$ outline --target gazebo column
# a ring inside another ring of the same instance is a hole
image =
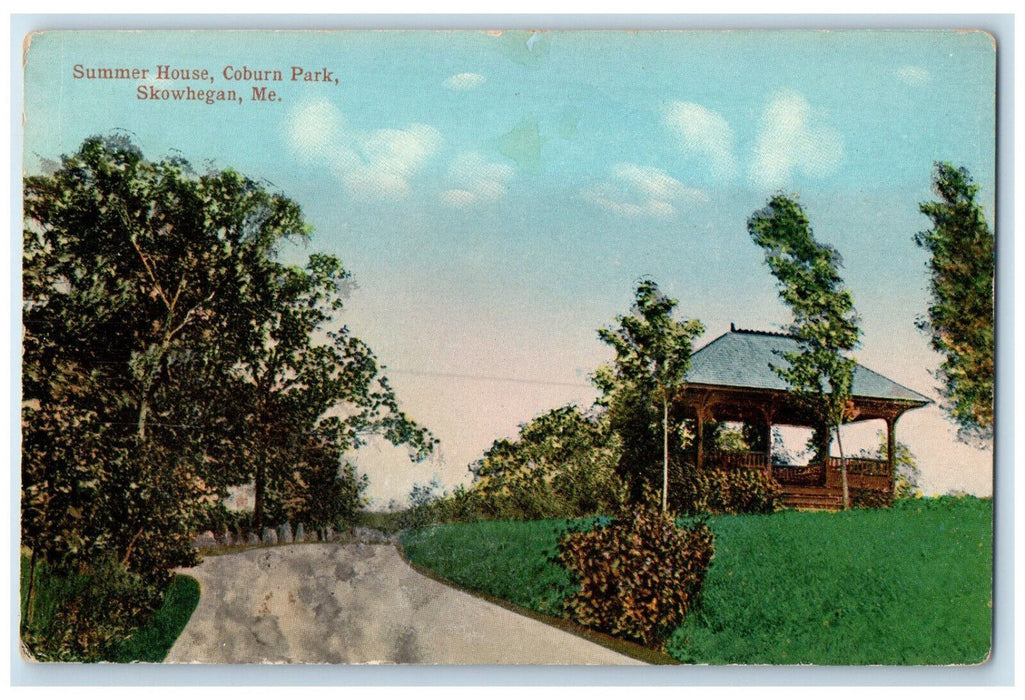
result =
[[[891,493],[895,492],[895,482],[896,478],[895,463],[895,447],[896,445],[895,432],[896,423],[900,414],[885,417],[887,428],[887,462],[890,479],[889,480]]]
[[[765,472],[766,476],[771,478],[772,471],[773,436],[772,432],[774,412],[772,405],[763,409],[762,413],[764,420],[763,425],[765,432]]]
[[[833,469],[831,465],[830,452],[831,440],[832,442],[831,432],[828,427],[823,429],[820,438],[820,445],[819,449],[822,456],[825,479],[825,486],[833,488],[841,486],[842,481],[839,467]]]

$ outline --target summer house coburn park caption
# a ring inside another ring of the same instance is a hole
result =
[[[72,77],[76,80],[107,80],[152,81],[138,84],[135,91],[136,99],[142,101],[187,101],[211,104],[218,102],[235,102],[241,104],[246,96],[254,102],[282,102],[282,94],[262,83],[292,83],[338,85],[340,81],[328,67],[312,68],[295,64],[284,69],[252,68],[246,65],[238,66],[229,63],[217,72],[206,68],[180,67],[161,63],[153,67],[90,67],[78,62],[72,69]],[[216,84],[218,80],[230,83],[251,83],[248,91],[234,87],[199,89],[188,83]],[[165,86],[162,81],[174,81],[185,85]]]

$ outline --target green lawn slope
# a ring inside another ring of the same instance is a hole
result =
[[[992,500],[967,497],[909,500],[889,509],[848,511],[839,513],[790,511],[769,515],[714,516],[708,520],[716,536],[716,553],[705,583],[702,604],[668,639],[665,649],[680,662],[704,664],[948,665],[982,663],[989,655],[992,611]],[[404,534],[403,543],[411,560],[458,584],[546,614],[561,614],[561,601],[574,590],[566,574],[551,558],[565,521],[493,522],[438,526]]]

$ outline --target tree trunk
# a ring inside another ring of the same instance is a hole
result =
[[[29,575],[28,590],[26,596],[25,611],[22,616],[23,626],[27,627],[31,625],[34,615],[34,609],[33,602],[35,582],[36,560],[36,550],[34,547],[31,552],[29,570]]]
[[[263,510],[265,482],[265,458],[262,454],[258,460],[255,478],[254,511],[254,525],[258,535],[262,538]]]
[[[665,513],[668,509],[668,465],[669,459],[668,436],[668,403],[667,396],[663,396],[663,477],[662,500],[662,512]]]
[[[137,435],[141,443],[144,442],[146,438],[146,424],[149,408],[148,399],[145,396],[141,399],[140,404],[139,413],[137,423]]]
[[[839,423],[835,428],[840,458],[842,486],[843,507],[845,510],[850,508],[850,502],[846,462],[840,431]]]

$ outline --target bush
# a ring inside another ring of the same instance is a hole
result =
[[[855,489],[851,488],[849,492],[851,506],[855,508],[886,508],[893,505],[894,499],[893,494],[870,489]]]
[[[661,647],[666,636],[682,623],[687,612],[696,605],[709,563],[714,552],[712,531],[702,523],[686,529],[678,528],[671,518],[652,504],[637,507],[634,512],[623,514],[610,524],[587,532],[570,532],[560,539],[558,548],[560,561],[580,585],[580,590],[565,601],[565,608],[570,617],[583,625],[653,647]]]
[[[678,476],[670,489],[670,499],[675,511],[686,513],[771,513],[779,510],[782,504],[782,489],[776,481],[760,471],[748,469],[707,469],[699,472],[691,465],[686,465],[677,472]]]
[[[129,571],[112,557],[107,556],[87,567],[82,567],[77,571],[54,571],[41,562],[36,564],[31,606],[22,622],[22,640],[31,655],[39,661],[97,661],[109,658],[117,646],[132,630],[150,619],[159,606],[171,575],[144,577]],[[27,565],[22,584],[23,596],[27,590],[29,573]]]

